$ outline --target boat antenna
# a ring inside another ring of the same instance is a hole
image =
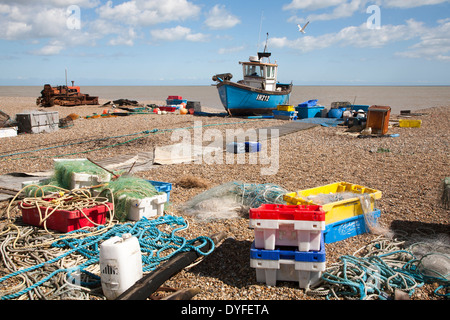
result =
[[[260,22],[260,27],[258,40],[257,47],[257,51],[259,51],[260,44],[261,34],[262,26],[263,16],[263,12],[262,10]]]
[[[266,41],[264,49],[264,53],[266,53],[267,49],[268,41],[269,33],[267,33],[266,36]]]

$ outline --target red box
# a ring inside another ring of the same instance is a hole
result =
[[[40,227],[46,226],[47,229],[63,232],[70,232],[85,227],[95,227],[95,224],[100,225],[105,224],[107,214],[113,210],[113,204],[108,202],[109,203],[102,204],[89,208],[82,209],[82,211],[78,210],[69,211],[65,210],[56,210],[52,213],[51,213],[53,209],[49,208],[48,212],[50,215],[42,224],[38,208],[27,203],[21,203],[22,213],[22,219],[24,223]],[[42,217],[45,218],[47,207],[40,207]]]
[[[257,208],[251,208],[249,214],[249,219],[258,219],[281,220],[295,220],[318,221],[325,221],[325,213],[320,205],[290,205],[268,204],[264,204]]]
[[[167,100],[182,100],[182,96],[168,96]]]

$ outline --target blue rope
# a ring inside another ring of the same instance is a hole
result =
[[[193,250],[199,254],[205,256],[210,254],[215,248],[213,240],[208,237],[202,236],[189,240],[176,235],[176,232],[186,229],[188,225],[183,218],[169,215],[165,215],[151,220],[144,218],[134,223],[119,224],[115,225],[109,230],[99,235],[85,237],[81,239],[75,238],[69,238],[57,240],[52,244],[53,247],[64,248],[71,248],[68,251],[48,261],[8,274],[0,279],[0,283],[12,277],[32,271],[54,263],[71,254],[78,253],[89,260],[74,268],[56,270],[44,278],[32,285],[16,293],[0,297],[1,300],[14,299],[32,290],[50,279],[57,274],[63,272],[67,272],[69,277],[76,269],[93,277],[95,281],[81,284],[98,285],[101,278],[88,272],[84,269],[92,264],[99,263],[99,243],[104,240],[117,236],[121,237],[123,234],[128,233],[138,238],[142,254],[143,272],[153,271],[162,262],[168,260],[176,254]],[[160,230],[157,227],[164,224],[173,227],[172,231],[169,234]],[[64,238],[71,234],[78,233],[90,233],[86,230],[75,230],[64,235]],[[206,252],[200,250],[210,242],[211,248]],[[101,230],[105,226],[99,226],[96,230]],[[197,245],[193,244],[198,241],[201,243]]]

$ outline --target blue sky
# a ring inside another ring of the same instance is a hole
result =
[[[238,61],[243,61],[263,48],[269,32],[268,48],[279,65],[279,82],[292,82],[296,85],[450,85],[450,0],[372,0],[287,0],[283,1],[253,0],[126,0],[114,1],[92,0],[0,0],[0,85],[21,85],[64,84],[66,68],[70,79],[81,85],[211,85],[213,74],[231,72],[237,81],[243,76]],[[305,35],[298,31],[297,24],[303,25],[309,20]]]

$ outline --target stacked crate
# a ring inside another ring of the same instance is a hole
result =
[[[264,282],[270,286],[275,286],[277,281],[298,281],[300,288],[306,289],[318,282],[325,268],[326,262],[323,232],[325,228],[325,213],[320,206],[312,205],[287,205],[265,204],[257,208],[250,209],[249,220],[249,226],[254,229],[255,237],[250,253],[250,266],[256,269],[256,278],[258,282]]]

